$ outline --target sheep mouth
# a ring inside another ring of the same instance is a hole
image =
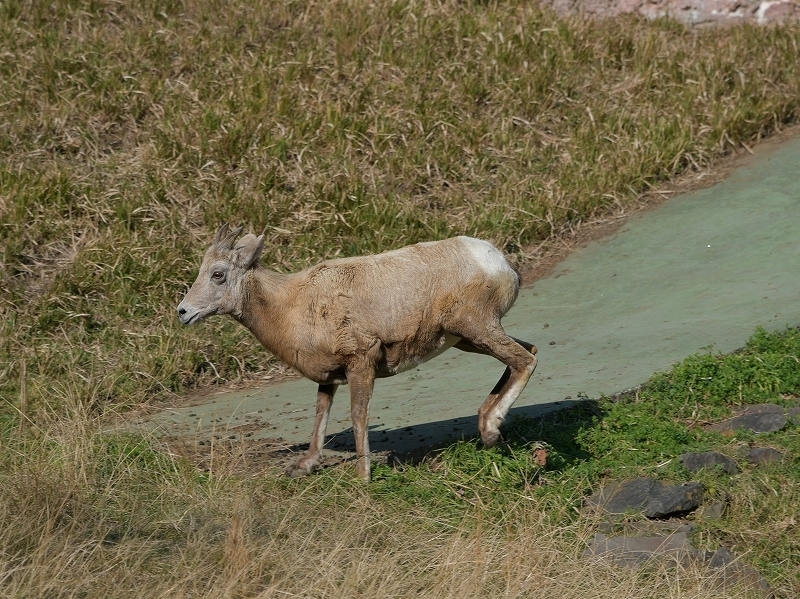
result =
[[[187,319],[181,318],[183,324],[187,326],[192,324],[195,323],[201,319],[201,316],[199,312],[193,314]]]
[[[214,313],[215,311],[204,313],[200,309],[190,314],[179,312],[179,318],[182,323],[187,326],[194,324],[205,318],[207,316]]]

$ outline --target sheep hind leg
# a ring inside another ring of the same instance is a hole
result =
[[[481,349],[477,347],[467,340],[461,339],[453,347],[465,352],[474,353],[495,357],[491,352]],[[527,350],[531,354],[536,355],[538,351],[536,346],[526,341],[513,337],[509,337],[513,340]]]
[[[499,428],[511,406],[525,387],[537,365],[537,348],[529,343],[506,335],[501,331],[492,331],[485,337],[470,340],[463,338],[455,347],[463,351],[493,356],[507,366],[503,374],[479,410],[479,429],[484,446],[491,447],[496,444],[500,436]]]
[[[286,471],[286,474],[292,477],[298,477],[308,475],[322,464],[322,449],[324,445],[324,439],[332,401],[338,385],[334,384],[321,384],[318,388],[315,423],[309,448],[305,455]]]

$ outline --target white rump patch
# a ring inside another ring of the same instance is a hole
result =
[[[502,274],[513,273],[513,271],[502,253],[490,243],[479,239],[463,236],[459,238],[465,246],[471,253],[475,260],[486,273],[493,276]]]

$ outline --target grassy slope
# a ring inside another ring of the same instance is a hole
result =
[[[393,2],[186,2],[3,2],[0,12],[0,395],[18,398],[24,365],[28,406],[58,405],[75,393],[101,410],[268,368],[268,356],[246,333],[223,321],[209,323],[202,331],[180,330],[172,310],[195,274],[201,253],[220,222],[242,223],[269,236],[265,261],[281,269],[298,268],[323,257],[383,250],[421,240],[463,233],[489,238],[514,254],[588,219],[632,205],[642,190],[795,120],[800,102],[798,27],[691,31],[669,22],[645,23],[632,18],[598,23],[560,20],[526,2],[499,5]]]
[[[76,2],[3,2],[0,6],[0,393],[0,485],[0,583],[0,596],[332,596],[524,596],[717,597],[719,593],[703,571],[653,568],[640,573],[586,565],[577,558],[593,525],[574,511],[587,491],[604,479],[646,474],[686,481],[675,454],[714,447],[737,457],[746,444],[769,444],[799,455],[797,427],[766,437],[725,438],[703,433],[694,422],[721,415],[737,403],[797,398],[798,334],[756,336],[745,354],[691,358],[626,402],[583,405],[552,423],[513,422],[509,445],[485,452],[470,443],[455,444],[434,464],[398,471],[376,468],[374,484],[365,490],[338,468],[301,482],[240,473],[220,455],[211,474],[154,451],[149,441],[103,435],[94,417],[108,410],[267,368],[268,356],[231,323],[210,321],[202,330],[180,330],[172,313],[215,226],[226,220],[245,223],[270,237],[267,261],[282,269],[297,268],[321,257],[372,251],[461,232],[490,238],[514,254],[590,217],[630,206],[642,190],[797,119],[800,93],[798,27],[691,32],[671,23],[623,19],[598,24],[561,20],[521,2],[494,6],[400,2]],[[728,512],[720,521],[702,521],[697,543],[711,549],[723,542],[765,572],[782,597],[800,596],[797,461],[763,469],[746,468],[737,476],[701,475],[710,495],[728,500]],[[543,473],[529,454],[536,438],[549,443],[549,465]]]

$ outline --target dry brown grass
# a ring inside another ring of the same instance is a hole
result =
[[[270,370],[270,357],[244,333],[220,320],[195,331],[182,330],[173,313],[212,231],[222,222],[244,223],[268,237],[266,261],[280,269],[298,268],[323,257],[377,251],[461,232],[488,238],[523,261],[545,243],[589,220],[626,211],[651,187],[796,121],[800,102],[798,26],[691,31],[669,22],[562,20],[528,2],[484,3],[349,0],[217,1],[9,0],[0,5],[0,408],[0,597],[468,597],[491,594],[513,597],[719,597],[703,570],[653,567],[638,573],[585,562],[579,555],[593,523],[572,518],[576,498],[528,497],[517,489],[497,504],[450,504],[432,495],[415,503],[398,488],[362,488],[339,468],[303,483],[241,473],[221,455],[209,474],[157,452],[146,439],[104,435],[97,419],[126,406]],[[404,483],[424,492],[432,483],[411,473]]]
[[[584,598],[610,595],[633,599],[675,597],[720,598],[717,582],[700,566],[670,567],[655,562],[641,571],[622,569],[584,559],[580,556],[593,528],[593,521],[555,524],[560,518],[531,499],[512,502],[500,519],[479,507],[468,509],[460,519],[437,519],[429,510],[379,500],[341,473],[301,489],[281,489],[268,481],[246,480],[221,474],[202,481],[186,470],[160,471],[150,463],[150,475],[124,454],[106,471],[98,471],[96,449],[99,432],[84,423],[80,435],[53,435],[39,447],[26,447],[24,453],[36,461],[18,459],[18,468],[5,470],[0,515],[6,524],[0,532],[0,597],[142,597],[434,597],[466,599],[490,594],[503,597]],[[724,596],[747,597],[747,593],[729,589]],[[19,451],[21,447],[3,447],[4,451]]]

